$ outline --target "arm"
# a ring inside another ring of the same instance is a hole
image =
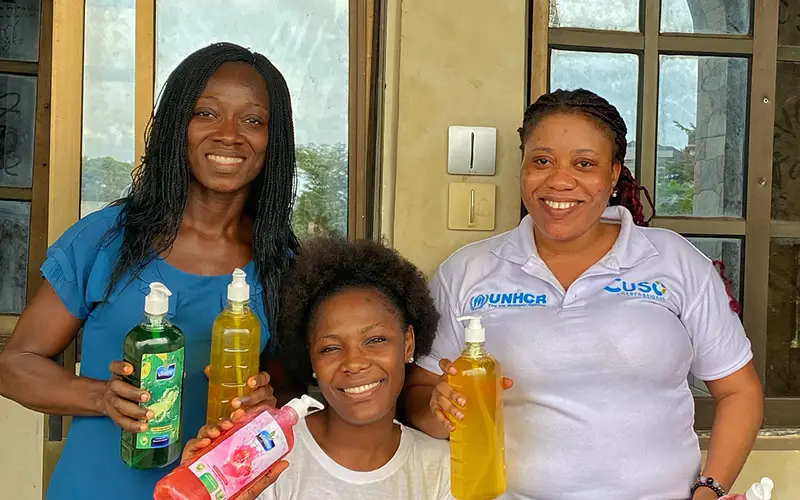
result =
[[[402,396],[404,402],[405,418],[411,426],[433,437],[440,439],[449,439],[449,432],[439,421],[431,410],[430,402],[435,387],[440,377],[414,364],[410,369]]]
[[[712,477],[728,491],[743,467],[757,435],[762,422],[762,390],[752,362],[735,372],[719,380],[707,381],[706,384],[716,403],[716,408],[706,463],[702,474],[707,477]],[[716,498],[715,494],[706,488],[702,488],[695,493],[695,499],[701,499],[710,492],[710,498]]]
[[[75,376],[50,359],[61,353],[74,340],[83,322],[72,316],[61,302],[51,286],[46,281],[32,300],[25,308],[7,345],[0,355],[0,394],[33,410],[45,413],[67,415],[95,416],[104,414],[101,403],[107,381],[101,381]]]

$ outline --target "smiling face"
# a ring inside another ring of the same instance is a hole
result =
[[[188,149],[187,156],[192,175],[199,184],[211,191],[225,193],[237,192],[246,187],[255,179],[264,167],[268,137],[269,104],[265,80],[252,65],[239,62],[223,63],[209,79],[195,106],[187,131]]]
[[[324,300],[314,311],[309,329],[309,350],[312,366],[321,391],[328,404],[343,421],[356,425],[365,425],[379,420],[391,413],[393,418],[398,397],[403,387],[405,375],[405,363],[414,351],[414,340],[413,329],[404,327],[399,311],[380,291],[367,288],[354,288],[340,291]]]
[[[597,120],[578,113],[554,113],[540,119],[530,131],[525,143],[521,173],[521,194],[525,207],[531,215],[538,235],[554,241],[571,241],[583,235],[598,224],[619,176],[621,165],[614,161],[613,141],[610,133]]]

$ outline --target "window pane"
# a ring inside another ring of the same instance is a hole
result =
[[[134,132],[135,0],[87,0],[85,10],[85,28],[81,200],[80,212],[81,217],[102,208],[110,202],[122,197],[130,185],[134,159]]]
[[[601,2],[594,0],[550,0],[550,27],[564,27],[621,31],[639,31],[639,0],[608,0]]]
[[[33,159],[37,80],[35,76],[22,76],[7,74],[0,74],[0,186],[31,188],[32,184],[32,167]]]
[[[738,238],[686,237],[689,241],[710,259],[722,262],[725,268],[725,276],[732,281],[732,291],[733,295],[737,300],[741,301],[741,278],[742,252],[743,240]]]
[[[576,51],[551,50],[551,65],[550,86],[552,90],[560,89],[573,90],[579,88],[590,90],[605,98],[618,109],[624,120],[628,129],[628,149],[626,157],[626,165],[635,173],[638,90],[639,56],[632,54],[581,52]]]
[[[772,220],[800,221],[800,64],[779,62],[777,66],[776,97],[773,162],[772,195]]]
[[[658,132],[656,168],[656,213],[660,216],[741,217],[743,213],[744,163],[748,86],[748,60],[740,58],[682,56],[660,56],[660,69]]]
[[[335,232],[346,235],[347,215],[348,70],[348,2],[344,0],[316,0],[310,1],[284,0],[236,0],[234,10],[229,3],[212,0],[161,0],[156,3],[156,92],[160,90],[169,74],[183,58],[195,50],[217,41],[230,41],[266,55],[285,76],[291,93],[295,126],[299,182],[292,223],[300,238],[309,234]],[[253,28],[253,19],[258,19],[258,29]]]
[[[779,20],[778,41],[779,45],[800,46],[800,4],[795,0],[780,0],[779,7]]]
[[[769,274],[769,304],[767,324],[766,396],[771,397],[800,397],[800,239],[773,239],[771,243]]]
[[[746,35],[750,33],[751,4],[749,0],[662,0],[661,27],[661,32],[696,33],[727,34]]]
[[[30,62],[37,62],[39,49],[40,9],[41,0],[15,0],[11,2],[7,1],[0,3],[0,59]]]
[[[0,310],[0,314],[20,314],[26,301],[30,220],[30,202],[24,202],[0,200],[0,255]]]

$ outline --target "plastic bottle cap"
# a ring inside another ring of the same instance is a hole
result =
[[[227,297],[229,301],[236,302],[248,302],[250,297],[250,288],[246,280],[246,274],[242,269],[236,268],[232,275],[232,281],[227,288]]]
[[[465,341],[468,343],[481,343],[485,342],[485,330],[481,324],[481,317],[473,316],[463,316],[456,319],[459,321],[469,320],[469,324],[465,329]]]
[[[745,496],[747,500],[771,500],[771,492],[774,487],[774,483],[769,477],[764,477],[758,483],[754,483],[748,491],[747,491]]]
[[[308,395],[304,395],[299,398],[294,398],[285,405],[292,408],[298,416],[298,420],[306,417],[309,413],[309,409],[314,408],[318,410],[324,409],[324,405]]]
[[[153,282],[149,284],[150,289],[150,293],[146,296],[144,309],[146,314],[153,316],[161,316],[167,314],[169,307],[169,297],[172,295],[170,291],[166,286],[159,282]]]

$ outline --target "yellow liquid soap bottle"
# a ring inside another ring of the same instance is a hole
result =
[[[503,407],[502,366],[485,350],[485,330],[482,326],[480,317],[458,317],[459,321],[469,321],[465,331],[465,348],[454,363],[458,371],[457,375],[448,377],[449,384],[467,400],[461,411],[465,418],[461,421],[451,418],[456,429],[450,434],[451,466],[451,493],[456,500],[489,500],[497,498],[505,492],[506,486]]]
[[[248,379],[259,372],[260,338],[260,325],[258,319],[249,308],[250,288],[246,280],[246,273],[238,268],[233,272],[232,280],[227,289],[228,304],[213,323],[212,335],[207,412],[207,423],[214,424],[229,417],[234,410],[230,402],[235,398],[247,395],[252,391],[247,385]]]

